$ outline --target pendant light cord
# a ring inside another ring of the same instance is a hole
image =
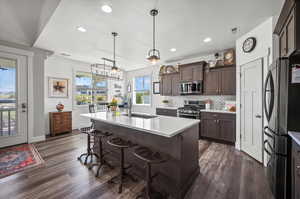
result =
[[[115,55],[115,41],[116,35],[114,35],[113,49],[114,49],[113,59],[114,61],[113,66],[115,67],[116,66],[115,62],[116,64]]]
[[[155,14],[153,17],[153,48],[155,51]]]

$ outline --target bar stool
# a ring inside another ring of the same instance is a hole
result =
[[[158,173],[152,176],[152,173],[151,168],[153,164],[161,164],[167,161],[168,157],[160,153],[151,151],[149,148],[144,147],[140,146],[142,147],[138,147],[135,149],[133,154],[139,159],[145,162],[147,170],[146,175],[146,186],[143,190],[136,198],[137,199],[143,198],[148,199],[162,199],[167,198],[167,195],[165,194],[160,193],[156,191],[152,188],[152,182],[155,177],[157,177]]]
[[[88,157],[91,157],[91,163],[93,160],[93,156],[96,156],[98,159],[98,155],[92,151],[94,150],[91,149],[91,144],[94,142],[90,139],[94,136],[95,132],[94,125],[90,126],[92,127],[85,127],[80,129],[80,132],[84,134],[87,134],[87,152],[80,155],[77,159],[80,161],[82,161],[82,157],[86,156],[84,161],[84,165],[88,165],[87,164]]]
[[[98,146],[99,152],[98,157],[99,155],[98,162],[96,163],[94,163],[89,166],[89,170],[91,170],[94,166],[98,166],[97,172],[95,176],[96,177],[98,177],[101,168],[106,165],[107,166],[111,169],[113,169],[113,166],[107,162],[104,158],[104,156],[109,152],[105,153],[103,147],[103,138],[111,137],[112,133],[106,132],[104,133],[100,131],[96,130],[94,134],[94,137],[98,139]]]
[[[110,183],[115,183],[115,179],[119,178],[120,182],[119,183],[119,189],[118,193],[122,193],[123,181],[126,178],[128,178],[135,182],[137,181],[133,176],[126,172],[127,169],[131,168],[131,165],[125,167],[124,160],[125,156],[124,154],[124,150],[130,147],[135,146],[129,141],[127,141],[117,137],[115,137],[111,139],[106,142],[111,146],[116,148],[120,150],[121,155],[120,159],[120,170],[119,174],[108,181]]]

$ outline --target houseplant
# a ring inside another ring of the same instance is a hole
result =
[[[110,104],[111,111],[116,111],[117,109],[118,102],[117,99],[113,98]]]

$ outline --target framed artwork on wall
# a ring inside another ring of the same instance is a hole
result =
[[[60,78],[50,77],[48,79],[48,97],[51,98],[68,98],[68,86],[69,80],[64,78]]]
[[[160,82],[153,82],[153,94],[160,94]]]

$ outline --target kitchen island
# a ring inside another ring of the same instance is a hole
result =
[[[100,112],[98,113],[82,114],[81,116],[89,118],[95,122],[95,128],[100,131],[113,133],[113,135],[130,141],[140,146],[148,147],[151,149],[165,154],[169,157],[166,163],[153,167],[154,173],[158,172],[160,174],[153,180],[153,186],[171,195],[175,198],[182,199],[192,184],[199,173],[198,155],[199,157],[198,144],[199,120],[173,117],[161,116],[140,117],[139,115],[129,117],[123,114],[116,116],[112,113]],[[132,165],[134,169],[133,170],[136,175],[143,177],[144,173],[144,164],[132,154],[133,148],[126,150],[125,162]],[[117,150],[112,152],[109,158],[118,158]],[[114,150],[104,143],[104,147],[110,151]]]

